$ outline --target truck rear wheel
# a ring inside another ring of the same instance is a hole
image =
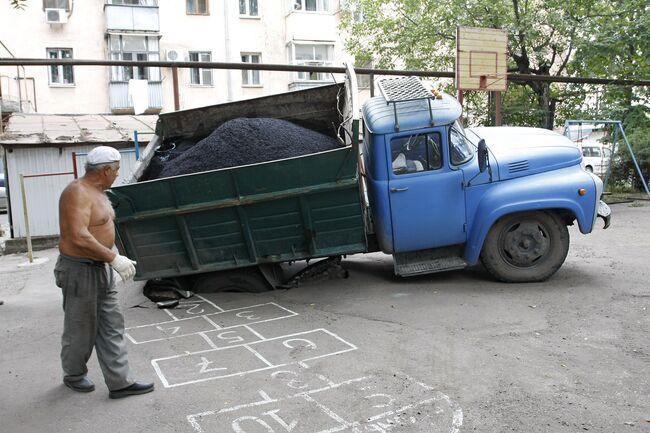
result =
[[[563,263],[567,255],[569,246],[569,234],[565,224],[554,212],[538,212],[517,213],[504,216],[493,225],[485,239],[480,258],[486,269],[497,279],[506,282],[533,282],[546,280],[558,270]]]
[[[192,287],[192,291],[199,293],[232,292],[244,292],[257,293],[272,290],[271,286],[264,277],[258,267],[243,268],[211,272],[201,275],[196,279]]]

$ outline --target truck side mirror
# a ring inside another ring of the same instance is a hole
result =
[[[488,149],[484,139],[481,139],[478,144],[478,160],[479,168],[480,172],[484,172],[488,165],[489,161]]]

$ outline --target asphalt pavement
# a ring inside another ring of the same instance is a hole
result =
[[[130,360],[134,378],[156,382],[154,393],[110,401],[94,354],[89,363],[89,376],[98,386],[91,394],[78,394],[62,385],[59,358],[62,323],[61,296],[51,277],[57,250],[37,251],[38,264],[28,264],[24,255],[0,256],[0,349],[0,432],[203,432],[207,433],[426,432],[650,432],[650,287],[650,205],[647,201],[613,205],[612,228],[583,236],[572,226],[569,257],[557,274],[545,283],[505,284],[495,282],[481,267],[407,279],[393,277],[391,256],[376,254],[352,256],[343,261],[351,277],[311,283],[294,289],[255,294],[243,293],[202,294],[183,301],[178,309],[160,310],[140,296],[138,285],[123,286],[124,300]]]

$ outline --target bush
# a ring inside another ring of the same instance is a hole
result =
[[[647,183],[650,173],[650,108],[645,106],[632,106],[623,123],[626,135],[634,153],[637,162]],[[611,179],[611,183],[619,188],[628,185],[634,190],[644,190],[642,181],[637,171],[629,151],[625,142],[619,134],[619,138],[612,170]]]

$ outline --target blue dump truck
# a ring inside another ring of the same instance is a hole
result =
[[[147,146],[130,184],[113,187],[108,193],[115,209],[119,250],[138,262],[136,279],[188,278],[209,283],[213,290],[254,286],[254,278],[277,282],[271,271],[278,263],[380,251],[394,256],[394,274],[404,277],[467,267],[481,262],[496,279],[506,282],[540,282],[552,276],[564,262],[569,248],[568,226],[577,223],[582,234],[591,233],[599,216],[609,227],[610,209],[601,200],[602,181],[582,168],[580,150],[561,134],[534,128],[501,127],[464,129],[460,122],[462,108],[452,96],[424,87],[416,77],[384,79],[379,84],[381,96],[371,98],[359,109],[355,73],[350,67],[344,83],[160,115],[153,141]],[[283,119],[337,138],[341,148],[297,157],[147,181],[137,182],[159,147],[171,140],[200,140],[228,120],[245,117]]]

